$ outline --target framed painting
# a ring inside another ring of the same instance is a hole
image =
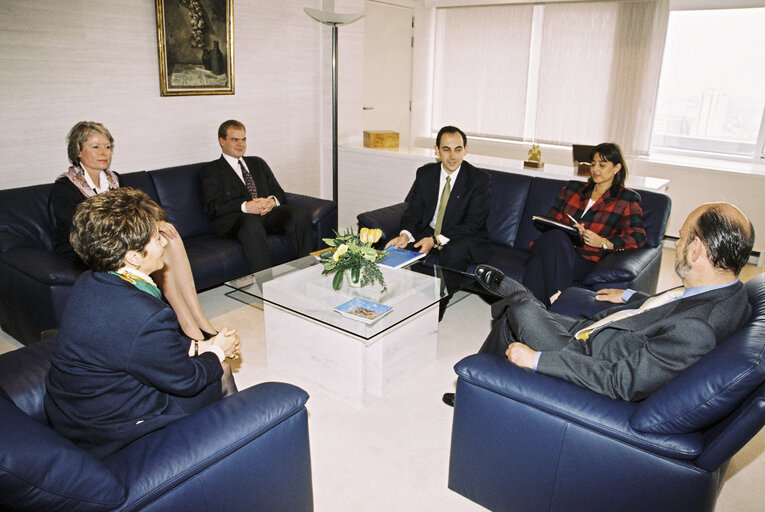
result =
[[[155,0],[156,8],[160,85],[161,96],[227,94],[234,94],[233,0]]]

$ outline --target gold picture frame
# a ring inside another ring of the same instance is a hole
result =
[[[234,94],[234,59],[233,0],[155,0],[156,8],[160,85],[160,96]]]

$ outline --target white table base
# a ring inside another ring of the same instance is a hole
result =
[[[310,381],[331,395],[358,408],[363,408],[367,393],[381,396],[436,359],[438,318],[438,303],[409,319],[369,340],[361,338],[295,314],[289,311],[265,302],[264,311],[266,338],[267,366],[274,370]]]

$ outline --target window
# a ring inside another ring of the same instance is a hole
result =
[[[744,156],[759,160],[764,157],[765,119],[765,8],[675,11],[670,14],[652,137],[652,150],[678,150]]]
[[[431,129],[435,132],[444,124],[456,124],[472,136],[511,140],[522,140],[564,145],[573,143],[595,144],[608,140],[618,141],[627,153],[646,154],[649,148],[654,106],[669,8],[666,0],[525,4],[438,8],[436,12],[436,26]]]

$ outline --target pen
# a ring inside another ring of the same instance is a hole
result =
[[[566,215],[576,224],[580,223],[569,214]]]

